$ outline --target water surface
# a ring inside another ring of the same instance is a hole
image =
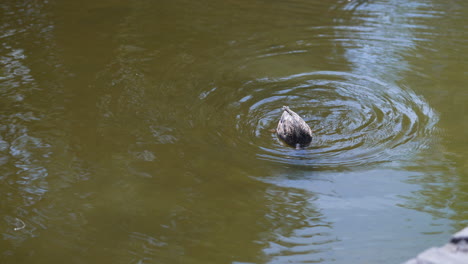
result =
[[[423,249],[445,243],[450,234],[468,224],[467,119],[466,69],[468,5],[461,1],[420,0],[414,1],[210,1],[131,1],[121,0],[65,2],[57,1],[6,1],[0,3],[0,201],[1,263],[171,263],[399,263],[414,256]],[[270,131],[276,127],[283,105],[288,105],[310,124],[315,135],[310,147],[299,151],[283,145]]]

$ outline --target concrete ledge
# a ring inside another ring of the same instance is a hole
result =
[[[468,227],[453,235],[449,243],[443,246],[438,248],[434,247],[427,250],[419,254],[417,257],[406,262],[403,264],[468,264]]]

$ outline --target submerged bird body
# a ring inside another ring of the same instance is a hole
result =
[[[289,145],[294,147],[299,148],[305,147],[309,145],[312,139],[312,130],[302,118],[297,114],[294,111],[290,110],[288,106],[283,106],[283,113],[277,127],[276,132],[278,137],[282,140]]]

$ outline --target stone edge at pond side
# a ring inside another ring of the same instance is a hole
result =
[[[405,264],[468,264],[468,227],[453,235],[449,243],[441,247],[437,247],[431,248],[421,253],[416,257],[404,263]]]

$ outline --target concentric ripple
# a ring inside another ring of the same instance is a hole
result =
[[[375,79],[342,72],[310,72],[274,79],[261,79],[246,83],[242,89],[244,93],[235,105],[238,114],[236,118],[236,128],[239,134],[239,141],[249,145],[259,158],[285,164],[332,168],[380,163],[404,159],[416,150],[427,146],[430,142],[430,136],[437,121],[437,116],[427,103],[408,89],[385,83]],[[299,150],[293,149],[281,143],[271,131],[275,128],[280,117],[282,105],[288,105],[301,116],[311,127],[315,135],[309,148]]]

